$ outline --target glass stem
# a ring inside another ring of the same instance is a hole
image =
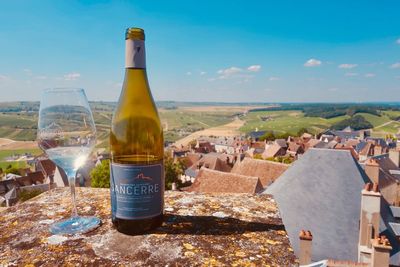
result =
[[[71,176],[73,177],[69,177],[69,184],[71,192],[72,202],[73,206],[72,211],[72,217],[78,217],[76,205],[76,201],[75,184],[75,176]]]

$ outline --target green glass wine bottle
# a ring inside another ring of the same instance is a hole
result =
[[[125,68],[125,77],[119,101],[113,116],[110,137],[111,164],[110,168],[111,200],[112,221],[117,230],[126,234],[140,234],[162,225],[164,202],[164,188],[165,188],[163,159],[164,151],[163,132],[156,106],[152,97],[147,78],[145,56],[145,35],[143,30],[139,28],[127,28],[125,37],[126,43]]]

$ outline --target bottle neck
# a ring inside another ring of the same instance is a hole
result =
[[[127,69],[131,68],[138,69],[145,69],[146,67],[145,51],[145,47],[144,40],[140,40],[126,39],[126,43],[125,64],[125,68]]]

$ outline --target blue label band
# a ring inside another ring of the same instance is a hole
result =
[[[162,163],[151,165],[131,165],[112,163],[110,167],[111,179],[110,178],[112,216],[118,218],[130,220],[150,218],[160,215],[163,211],[164,199],[164,180],[163,165]]]

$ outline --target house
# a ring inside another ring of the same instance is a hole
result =
[[[303,154],[305,150],[304,147],[304,145],[300,143],[301,144],[299,144],[295,142],[289,142],[289,145],[287,151],[288,154],[295,158],[300,154]]]
[[[304,149],[306,152],[309,148],[313,148],[315,147],[320,143],[323,141],[316,139],[310,139],[309,141],[304,144]]]
[[[280,145],[276,143],[272,143],[274,144],[267,144],[266,143],[264,152],[262,154],[262,158],[265,159],[277,157],[286,155],[286,148],[285,148]],[[285,143],[286,145],[286,142]]]
[[[328,259],[357,261],[357,250],[361,200],[360,189],[370,180],[348,150],[322,149],[312,148],[296,161],[271,185],[263,193],[273,195],[278,205],[287,232],[295,253],[299,258],[300,252],[300,245],[298,234],[303,229],[308,229],[313,233],[314,241],[312,260],[317,261]]]
[[[190,181],[193,182],[202,167],[213,170],[216,170],[224,172],[230,172],[233,166],[234,156],[220,153],[208,153],[206,154],[196,154],[200,155],[199,159],[195,162],[188,168],[185,170],[184,175],[181,175],[180,179],[184,182]],[[193,155],[193,159],[195,158]]]
[[[242,193],[255,194],[263,190],[263,187],[258,177],[244,175],[232,173],[223,172],[209,169],[202,167],[199,172],[196,179],[192,185],[184,190],[189,192],[212,193]]]
[[[260,180],[263,187],[266,187],[277,180],[288,168],[290,165],[265,160],[248,158],[245,157],[242,161],[237,161],[233,167],[231,173],[250,176],[259,177]]]

